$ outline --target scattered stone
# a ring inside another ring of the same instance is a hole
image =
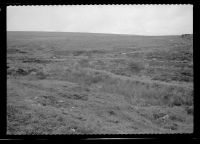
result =
[[[58,102],[63,103],[61,102],[65,102],[62,100],[58,100]]]
[[[73,131],[71,132],[73,132],[77,131],[73,128],[69,130]]]
[[[38,97],[34,97],[34,99],[38,99]]]
[[[38,72],[33,71],[29,74],[34,75],[38,74],[36,73]]]
[[[168,118],[169,120],[169,115],[164,115],[166,116],[161,117],[161,120],[166,121]]]
[[[167,114],[161,113],[156,113],[154,114],[153,115],[154,119],[160,119],[166,115]]]

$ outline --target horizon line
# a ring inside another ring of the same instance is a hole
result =
[[[136,36],[178,36],[182,35],[187,34],[193,35],[193,33],[189,33],[175,34],[169,34],[171,35],[167,34],[155,35],[149,35],[135,34],[127,34],[113,33],[102,33],[88,32],[74,32],[60,31],[29,31],[15,30],[17,31],[11,30],[7,30],[7,32],[42,32],[46,33],[44,32],[48,33],[52,33],[50,32],[55,33],[81,33],[94,34],[98,34],[113,35],[121,35]]]

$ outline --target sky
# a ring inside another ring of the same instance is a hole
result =
[[[189,34],[193,34],[193,5],[68,5],[64,6],[11,6],[7,7],[7,31],[45,31],[68,32],[79,32],[100,33],[123,34],[150,35],[170,35]]]

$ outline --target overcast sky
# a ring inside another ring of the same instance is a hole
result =
[[[153,35],[173,35],[187,33],[193,33],[193,5],[109,5],[111,6],[101,5],[92,6],[90,5],[84,5],[80,6],[76,5],[70,6],[11,6],[7,7],[7,31],[48,31],[71,32],[82,32],[103,33],[126,34]]]

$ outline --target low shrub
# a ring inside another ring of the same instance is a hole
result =
[[[128,67],[127,68],[131,73],[136,74],[141,72],[145,67],[143,63],[139,62],[130,61],[129,63],[128,61]]]
[[[173,121],[184,122],[186,120],[182,117],[174,115],[171,115],[170,114],[169,119]]]
[[[193,107],[194,106],[187,106],[185,109],[188,115],[193,115],[194,112]]]
[[[85,53],[87,52],[85,51],[74,51],[73,54],[73,56],[79,56],[84,54]]]
[[[113,69],[109,72],[116,74],[117,75],[119,75],[131,77],[131,74],[124,68],[118,68],[117,69]]]
[[[45,79],[49,76],[48,75],[42,72],[37,72],[36,75],[38,79]]]

